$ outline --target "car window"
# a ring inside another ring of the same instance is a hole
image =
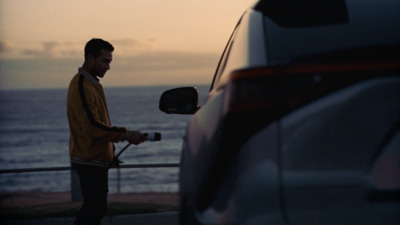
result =
[[[217,87],[222,74],[225,68],[229,57],[230,51],[234,42],[235,37],[237,32],[240,21],[239,21],[228,42],[222,55],[215,74],[214,77],[211,87],[211,91],[212,90]]]
[[[269,60],[279,62],[281,61],[294,60],[307,56],[317,55],[330,52],[334,52],[343,49],[351,49],[362,48],[368,46],[398,45],[400,36],[400,31],[399,27],[400,21],[399,11],[400,5],[400,1],[386,0],[371,2],[368,7],[362,7],[362,1],[346,0],[347,14],[335,24],[320,26],[303,26],[292,24],[287,25],[288,21],[282,21],[278,18],[265,16],[264,22],[268,44]],[[291,22],[296,22],[295,18]],[[321,1],[325,3],[330,1]],[[348,16],[348,21],[345,17]]]
[[[304,1],[290,0],[282,0],[278,1],[261,1],[256,5],[255,9],[261,11],[269,18],[277,24],[284,27],[290,27],[294,28],[318,26],[330,25],[343,23],[347,23],[349,19],[348,13],[345,0],[332,0],[328,1],[312,0],[308,0],[306,5]],[[313,7],[308,7],[311,3]]]

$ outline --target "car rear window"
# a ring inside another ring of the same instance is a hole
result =
[[[254,9],[261,11],[270,19],[281,26],[288,27],[306,27],[345,23],[348,23],[348,14],[346,4],[344,0],[284,0],[274,1],[268,0],[259,2]]]
[[[259,5],[254,8],[257,10],[262,10],[264,16],[265,38],[269,60],[272,61],[284,62],[291,61],[304,57],[310,57],[314,55],[365,47],[399,45],[400,41],[400,1],[396,0],[381,0],[371,1],[349,0],[331,1],[334,3],[328,3],[324,0],[283,0],[283,2],[279,1],[274,1],[280,3],[269,3],[273,1],[263,1],[261,2],[265,5]],[[321,2],[317,5],[316,1]]]

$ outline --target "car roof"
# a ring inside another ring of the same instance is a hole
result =
[[[314,0],[262,0],[254,5],[253,10],[263,13],[264,17],[265,36],[268,60],[277,62],[310,59],[314,60],[322,55],[327,55],[329,59],[354,59],[365,58],[376,59],[399,58],[400,50],[400,0],[332,0],[328,1]]]

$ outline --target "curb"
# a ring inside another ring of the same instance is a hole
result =
[[[165,212],[163,213],[140,214],[124,215],[110,216],[106,216],[102,221],[101,225],[146,225],[150,224],[159,225],[178,225],[178,212]],[[74,223],[74,217],[68,217],[66,218],[46,218],[42,219],[20,220],[0,220],[0,225],[55,225],[53,224],[62,225],[70,225]]]

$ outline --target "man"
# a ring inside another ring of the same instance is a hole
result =
[[[85,45],[85,59],[83,65],[72,79],[69,86],[67,101],[67,112],[70,130],[70,145],[69,150],[72,168],[76,169],[79,176],[82,195],[83,195],[83,204],[75,220],[75,225],[100,225],[102,218],[106,215],[107,205],[108,181],[108,168],[114,157],[114,147],[113,142],[117,142],[126,140],[136,145],[142,143],[146,138],[138,131],[129,131],[123,127],[111,126],[103,89],[99,81],[110,68],[114,47],[109,43],[101,39],[92,39]]]

